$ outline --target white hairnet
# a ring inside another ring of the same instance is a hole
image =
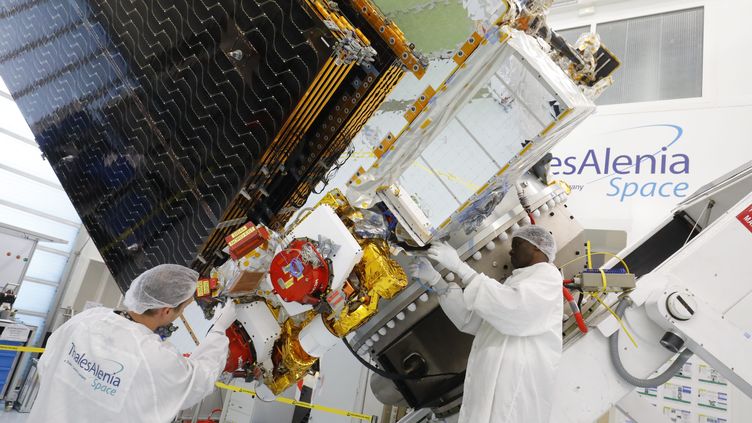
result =
[[[125,295],[123,303],[128,310],[141,314],[150,309],[169,307],[175,308],[191,297],[194,293],[199,275],[196,271],[181,265],[171,264],[162,264],[148,270],[139,275],[131,284]]]
[[[543,227],[535,225],[528,225],[520,228],[512,234],[512,238],[516,237],[526,240],[535,246],[548,257],[550,263],[554,261],[557,249],[556,243],[552,234]]]

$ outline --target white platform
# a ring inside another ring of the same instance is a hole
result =
[[[28,413],[20,413],[13,411],[7,412],[0,410],[0,420],[4,423],[25,423],[29,415]]]

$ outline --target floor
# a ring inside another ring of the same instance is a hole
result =
[[[16,410],[7,412],[0,409],[0,420],[4,423],[24,423],[28,417],[28,413],[19,413],[15,411]]]

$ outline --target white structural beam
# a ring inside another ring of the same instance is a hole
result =
[[[81,228],[73,242],[71,253],[66,264],[56,292],[47,314],[46,321],[51,331],[57,328],[54,325],[62,299],[68,289],[72,274],[74,269],[79,262],[82,252],[91,239],[85,229]],[[40,331],[48,329],[46,328],[40,328]]]
[[[26,239],[34,239],[41,242],[49,242],[62,244],[66,244],[69,242],[63,239],[37,232],[18,227],[0,222],[0,232]],[[80,226],[79,224],[75,224],[76,228]]]
[[[60,250],[55,248],[51,248],[43,245],[37,245],[37,250],[46,252],[59,255],[66,257],[70,257],[70,253],[65,251]]]
[[[31,282],[45,285],[50,286],[56,287],[60,284],[58,282],[27,276],[26,276],[22,279],[27,282]]]
[[[31,214],[77,228],[81,227],[81,224],[70,220],[53,215],[31,208],[3,199],[0,199],[0,205],[12,208]]]
[[[0,164],[0,169],[10,172],[22,177],[36,182],[62,191],[63,189],[59,183],[34,175],[4,164]]]
[[[35,140],[18,134],[14,132],[8,130],[4,128],[0,127],[0,133],[4,134],[10,137],[20,141],[38,148],[38,146]]]
[[[35,317],[46,318],[48,314],[20,308],[19,308],[15,310],[17,310],[17,314],[26,315]]]

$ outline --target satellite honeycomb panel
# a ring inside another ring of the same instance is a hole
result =
[[[342,1],[340,5],[320,0],[214,1],[161,0],[144,2],[139,0],[5,0],[0,6],[0,73],[28,123],[46,159],[50,162],[106,263],[122,290],[142,271],[160,263],[189,264],[203,273],[224,260],[224,237],[248,219],[279,226],[299,207],[407,68],[419,75],[425,70],[398,29],[365,0]],[[344,53],[351,52],[371,54],[371,60],[347,58]]]

